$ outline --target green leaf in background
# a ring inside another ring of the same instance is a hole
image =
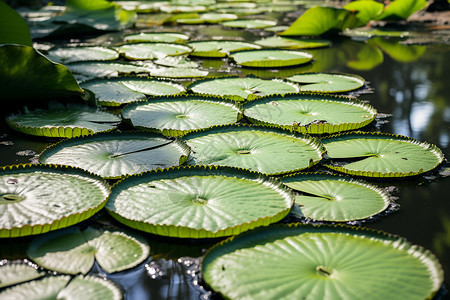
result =
[[[70,71],[65,66],[58,64],[52,62],[36,50],[31,47],[22,45],[0,45],[0,81],[1,99],[4,101],[25,100],[29,101],[37,99],[51,99],[68,97],[73,96],[83,96],[84,92],[80,87]]]
[[[374,68],[383,62],[384,58],[383,53],[379,48],[374,45],[367,43],[357,43],[352,45],[352,48],[346,50],[349,52],[349,57],[346,64],[349,67],[356,70],[370,70]]]
[[[160,235],[185,238],[208,238],[233,235],[260,226],[266,226],[283,218],[289,211],[294,201],[292,191],[283,186],[279,180],[246,170],[226,167],[191,166],[161,170],[157,170],[126,178],[114,186],[114,191],[109,199],[107,209],[114,218],[128,226],[144,231]]]
[[[4,263],[3,260],[1,265],[0,263],[0,288],[1,288],[32,280],[43,276],[46,274],[42,271],[38,270],[37,266],[33,266],[32,264],[23,262],[21,263],[14,262],[8,263]]]
[[[289,50],[274,49],[272,50],[260,50],[242,51],[234,52],[229,55],[237,64],[247,67],[253,67],[272,68],[292,66],[302,64],[308,63],[313,59],[312,55],[306,52],[295,51]]]
[[[327,47],[331,45],[331,42],[326,40],[301,39],[289,38],[278,36],[270,37],[255,41],[255,44],[268,48],[294,49],[307,49]]]
[[[20,44],[28,46],[32,46],[32,42],[31,38],[30,31],[26,22],[18,13],[4,2],[0,0],[0,44]]]
[[[208,57],[224,57],[228,55],[232,51],[248,50],[253,49],[258,49],[262,47],[252,43],[239,41],[225,40],[210,40],[206,41],[193,41],[186,44],[193,48],[193,52],[190,53],[191,56]]]
[[[356,75],[351,74],[335,73],[302,73],[286,78],[287,80],[301,84],[300,91],[311,92],[334,93],[338,93],[345,92],[353,90],[360,88],[364,86],[365,82],[364,78]]]
[[[372,0],[360,0],[356,1],[353,1],[345,5],[344,8],[351,11],[357,11],[356,17],[361,21],[357,26],[362,26],[366,24],[370,21],[374,19],[378,16],[383,12],[384,6],[382,3]]]
[[[385,8],[381,15],[379,15],[375,20],[405,20],[411,15],[415,12],[420,10],[424,8],[427,4],[427,0],[394,0],[389,2],[389,4]]]
[[[72,227],[50,233],[41,236],[33,240],[29,245],[27,251],[27,255],[36,263],[44,268],[62,273],[75,275],[80,273],[87,274],[94,264],[94,259],[107,273],[113,273],[129,269],[134,267],[143,261],[149,256],[150,248],[145,240],[141,237],[129,232],[115,230],[101,229],[90,227],[83,229],[76,227]]]
[[[383,50],[387,54],[395,60],[404,63],[409,63],[413,62],[417,60],[425,54],[427,47],[422,45],[405,45],[398,42],[400,41],[395,41],[384,39],[380,37],[376,37],[368,41],[368,44],[376,46]]]
[[[406,299],[414,300],[431,299],[441,286],[443,279],[443,270],[436,258],[431,252],[411,243],[400,237],[368,229],[339,226],[317,226],[292,224],[290,225],[274,225],[249,231],[221,242],[207,252],[202,263],[202,274],[206,283],[215,291],[230,299],[325,299],[329,300],[356,299],[376,300],[381,299],[401,300]]]
[[[91,47],[81,47],[59,48],[51,49],[47,55],[48,58],[54,61],[62,63],[68,63],[82,61],[104,61],[115,60],[119,57],[119,53],[115,50],[103,47],[97,46],[93,46]]]

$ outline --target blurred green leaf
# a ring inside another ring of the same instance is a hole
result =
[[[0,44],[20,44],[30,46],[32,46],[32,42],[28,26],[23,18],[12,8],[2,1],[0,1]]]

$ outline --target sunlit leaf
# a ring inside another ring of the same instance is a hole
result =
[[[237,64],[248,67],[261,67],[265,68],[269,67],[271,68],[292,66],[296,65],[303,64],[310,62],[313,58],[311,54],[304,52],[288,50],[252,50],[248,51],[243,51],[233,52],[230,56]]]

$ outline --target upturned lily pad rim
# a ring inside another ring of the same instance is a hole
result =
[[[352,132],[348,132],[332,135],[322,139],[325,148],[326,150],[326,143],[329,142],[338,141],[342,138],[356,139],[369,137],[373,139],[381,139],[385,140],[388,139],[396,141],[400,140],[412,143],[413,144],[424,146],[436,155],[439,162],[434,168],[427,170],[422,169],[417,172],[412,171],[407,173],[399,172],[383,172],[361,171],[357,171],[349,170],[343,167],[325,163],[324,165],[330,169],[344,173],[357,176],[368,177],[393,178],[415,176],[433,170],[443,162],[445,158],[442,150],[435,145],[427,142],[421,142],[411,137],[389,133],[375,132],[354,131]]]
[[[103,208],[107,202],[111,189],[110,185],[101,177],[97,175],[77,167],[54,164],[19,164],[17,165],[11,165],[0,167],[0,172],[4,174],[31,173],[36,171],[51,172],[57,174],[65,174],[78,175],[95,179],[108,192],[101,204],[93,208],[77,213],[62,217],[61,219],[56,220],[49,224],[45,224],[25,225],[21,227],[8,229],[0,228],[0,238],[10,238],[41,234],[51,231],[67,227],[78,223],[91,217]]]
[[[243,50],[234,51],[230,51],[229,56],[237,64],[244,67],[253,68],[264,69],[285,68],[291,67],[310,64],[314,59],[312,54],[307,52],[302,49],[291,49],[269,48],[265,48],[261,49]],[[233,55],[240,54],[251,54],[258,52],[262,52],[285,53],[291,53],[299,56],[298,57],[286,59],[280,58],[272,60],[273,59],[265,60],[254,60],[239,62],[235,59]],[[270,63],[265,66],[260,66],[260,64],[264,64],[266,62]]]
[[[294,199],[292,190],[283,185],[279,179],[257,172],[242,168],[227,166],[205,165],[184,165],[162,169],[157,169],[125,177],[113,185],[111,194],[108,200],[109,203],[119,189],[125,189],[143,183],[154,180],[174,179],[182,177],[197,176],[223,176],[235,178],[246,179],[259,182],[263,180],[275,186],[285,194],[291,196],[291,206],[283,210],[272,216],[261,217],[255,220],[224,229],[214,232],[204,229],[196,229],[182,226],[172,225],[165,225],[151,224],[143,221],[128,219],[113,211],[106,206],[105,208],[111,216],[121,223],[129,227],[154,234],[161,235],[161,231],[165,232],[164,236],[183,238],[192,238],[196,239],[203,238],[213,238],[236,235],[242,232],[261,226],[265,226],[283,219],[289,212],[294,203]]]
[[[285,78],[286,80],[294,82],[300,85],[300,86],[317,83],[315,82],[307,82],[303,83],[289,79],[298,75],[322,75],[320,74],[331,75],[341,77],[346,77],[354,78],[362,82],[362,86],[355,89],[348,90],[332,91],[334,92],[320,91],[317,92],[328,93],[342,93],[355,90],[362,89],[366,83],[366,80],[361,76],[354,74],[338,72],[308,72],[304,73],[301,73],[291,76]]]

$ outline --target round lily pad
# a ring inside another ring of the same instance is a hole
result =
[[[215,128],[189,133],[184,137],[185,142],[193,149],[188,164],[207,165],[218,165],[240,167],[270,175],[274,175],[293,172],[299,170],[305,169],[314,165],[320,161],[324,150],[321,144],[317,139],[299,134],[286,131],[272,127],[252,126],[220,126]]]
[[[407,137],[398,135],[381,133],[356,132],[331,136],[322,140],[327,150],[327,154],[331,160],[326,166],[334,170],[358,176],[377,177],[400,177],[417,175],[431,170],[435,168],[444,160],[444,156],[441,150],[434,145]]]
[[[133,60],[143,60],[152,59],[163,58],[167,56],[172,56],[188,54],[193,50],[189,47],[182,45],[170,43],[137,43],[135,44],[128,44],[120,46],[116,48],[119,52],[127,58]]]
[[[278,23],[275,21],[260,19],[248,19],[246,20],[239,20],[225,21],[221,23],[224,27],[240,28],[253,29],[260,29],[268,27],[274,26]]]
[[[173,32],[143,32],[138,34],[128,35],[124,38],[126,42],[155,42],[176,43],[181,43],[187,41],[189,38],[189,36],[181,33]]]
[[[289,38],[277,36],[270,37],[255,41],[255,44],[268,48],[296,49],[309,49],[327,47],[331,45],[331,42],[326,40],[303,39],[299,39]]]
[[[313,220],[326,221],[342,222],[365,219],[383,211],[389,206],[390,202],[389,197],[386,192],[370,184],[345,177],[320,173],[298,173],[281,178],[283,183],[294,190],[302,193],[295,197],[296,203],[300,205],[301,211],[304,216]]]
[[[357,129],[365,126],[370,123],[375,119],[377,112],[371,105],[359,101],[344,97],[338,97],[316,94],[293,94],[282,96],[271,96],[260,98],[244,104],[244,115],[251,123],[277,125],[287,129],[313,134],[333,133],[337,132]]]
[[[101,78],[106,77],[118,77],[125,74],[148,74],[151,69],[147,67],[143,66],[138,66],[130,63],[124,62],[76,62],[67,65],[67,68],[74,73],[79,74]]]
[[[267,177],[261,174],[245,170],[225,167],[193,166],[188,166],[177,168],[151,171],[140,175],[127,177],[114,186],[114,191],[109,199],[107,209],[114,218],[128,226],[155,234],[175,237],[190,238],[208,238],[233,235],[260,226],[264,226],[282,219],[289,211],[294,201],[292,192],[284,187],[279,180]]]
[[[128,232],[114,230],[100,229],[92,227],[81,229],[78,227],[71,227],[65,229],[49,233],[41,236],[31,242],[27,250],[27,255],[35,262],[44,268],[62,273],[75,275],[80,273],[85,274],[91,269],[94,264],[94,260],[108,273],[117,272],[132,268],[146,259],[149,255],[150,249],[147,242],[142,238]]]
[[[299,224],[275,225],[254,230],[226,240],[208,251],[202,262],[202,275],[207,284],[217,292],[230,299],[302,299],[306,298],[335,300],[346,299],[430,299],[441,286],[443,279],[442,267],[432,253],[399,237],[363,228],[303,225]]]
[[[287,80],[301,84],[300,91],[310,91],[326,93],[334,93],[345,92],[353,90],[360,88],[365,85],[365,80],[361,77],[356,75],[336,73],[305,73],[296,75],[286,78]]]
[[[141,129],[149,129],[158,131],[169,136],[181,136],[191,131],[198,129],[206,128],[217,125],[222,125],[235,123],[241,118],[242,114],[241,108],[232,102],[211,97],[197,96],[175,96],[177,97],[153,98],[149,101],[137,102],[127,105],[122,111],[123,118],[128,119],[134,127]]]
[[[63,48],[59,48],[53,49],[48,52],[47,57],[51,60],[62,63],[67,63],[79,61],[99,61],[114,60],[119,57],[119,53],[115,50],[103,47],[97,46],[91,47],[79,47]]]
[[[153,76],[157,77],[174,78],[199,78],[206,77],[209,73],[208,71],[196,69],[195,68],[175,67],[163,68],[165,67],[161,67],[156,69],[151,70],[150,75]]]
[[[52,137],[64,137],[68,138],[100,132],[112,131],[118,126],[121,121],[120,117],[111,113],[106,112],[93,107],[78,105],[69,105],[67,106],[54,104],[50,106],[48,110],[39,109],[32,111],[27,110],[22,114],[12,114],[6,117],[7,124],[17,131],[32,135]]]
[[[158,168],[164,168],[181,164],[186,160],[189,153],[189,147],[182,141],[167,138],[159,134],[154,133],[134,132],[123,132],[121,133],[103,133],[82,137],[74,138],[62,141],[49,147],[42,152],[39,158],[40,162],[47,163],[53,163],[79,167],[106,178],[118,178],[125,175],[135,174]]]
[[[28,281],[44,276],[45,272],[38,270],[38,268],[35,264],[21,262],[21,263],[14,262],[4,263],[0,264],[0,288],[9,286]]]
[[[195,62],[190,60],[184,56],[167,56],[169,57],[160,58],[154,61],[153,62],[158,65],[163,66],[169,67],[186,68],[198,68],[198,63]]]
[[[191,56],[208,57],[225,57],[229,52],[234,51],[257,49],[261,48],[261,46],[252,43],[239,41],[225,40],[212,40],[208,41],[198,41],[190,42],[187,44],[193,48],[193,52],[190,53]]]
[[[298,65],[307,63],[311,61],[313,57],[311,54],[304,52],[288,50],[252,50],[248,51],[242,51],[234,52],[229,55],[237,64],[248,67],[260,67],[264,68],[283,67]]]
[[[76,224],[90,217],[103,207],[110,192],[109,185],[100,178],[81,170],[62,166],[32,165],[19,165],[0,168],[0,237],[15,237],[39,234]]]
[[[240,78],[236,77],[225,77],[223,78],[218,78],[199,80],[190,85],[188,88],[195,93],[206,94],[221,96],[225,96],[233,100],[238,101],[250,100],[267,95],[294,93],[300,91],[297,85],[279,80],[265,80],[253,77]]]

